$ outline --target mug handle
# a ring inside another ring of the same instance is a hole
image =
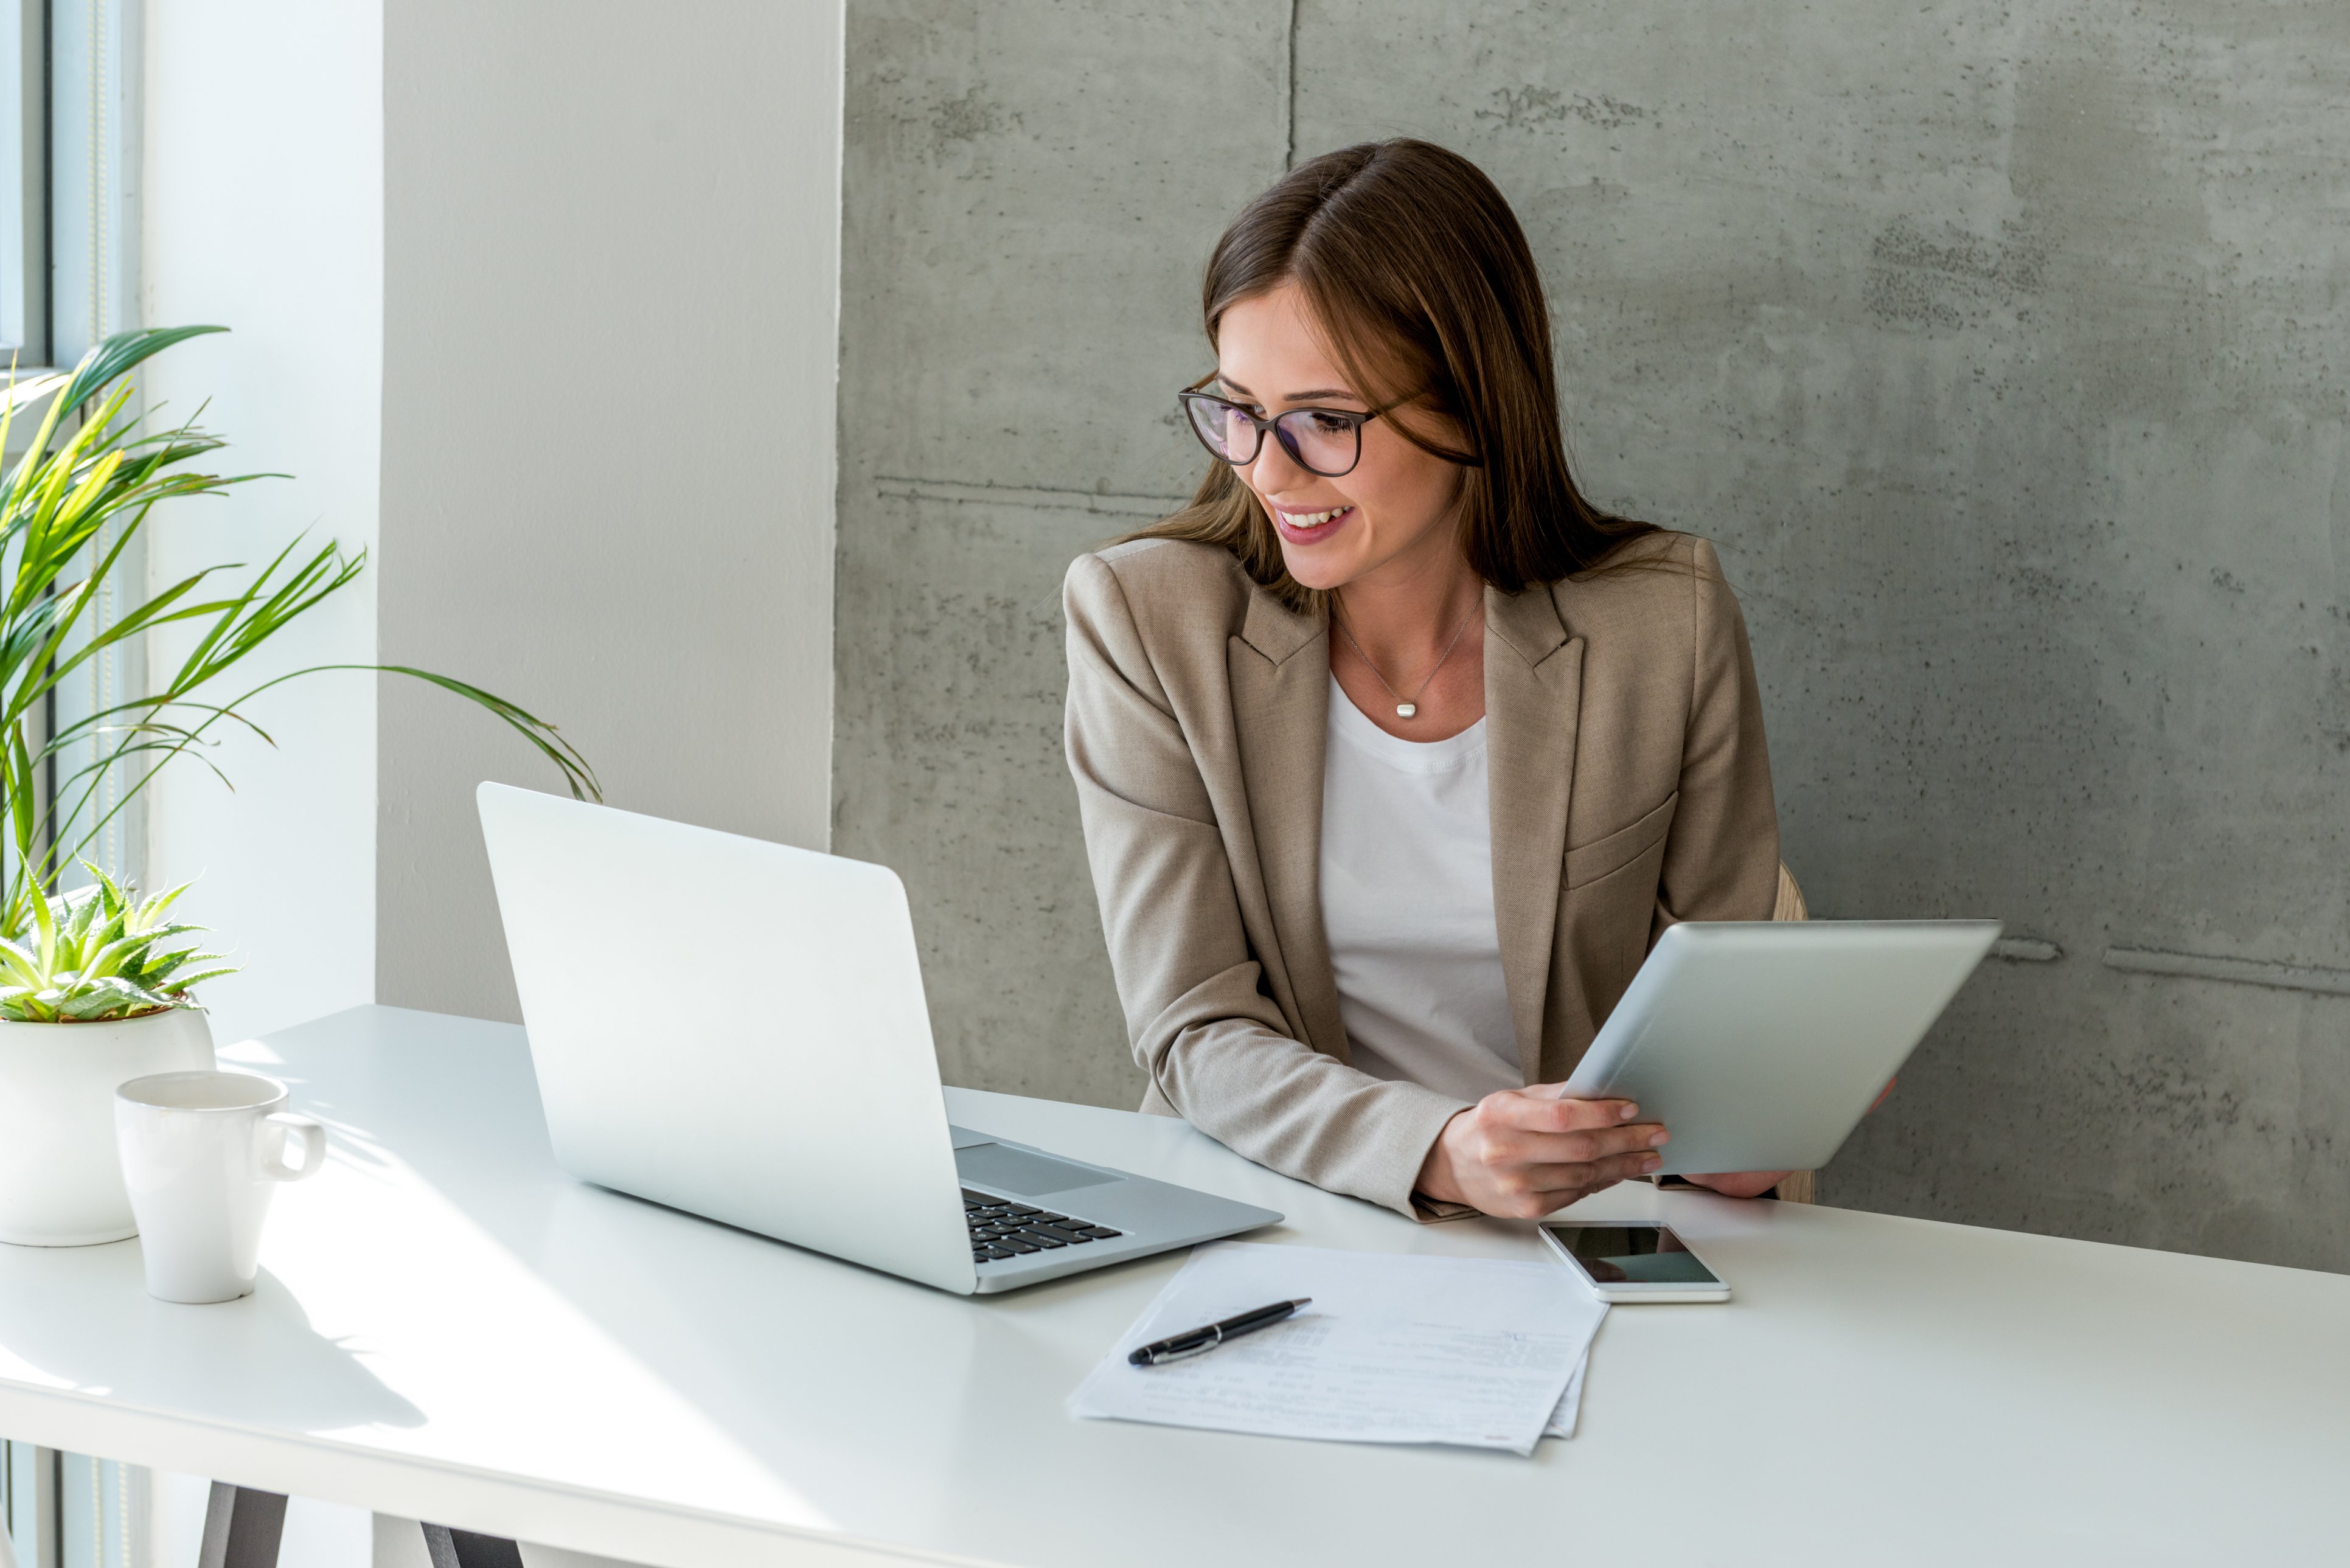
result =
[[[264,1175],[272,1179],[288,1182],[301,1180],[316,1174],[322,1165],[326,1149],[326,1135],[320,1124],[309,1117],[295,1114],[280,1112],[272,1114],[265,1118],[265,1123],[283,1128],[287,1141],[298,1137],[303,1147],[303,1163],[297,1167],[288,1167],[283,1160],[284,1142],[278,1155],[265,1157],[261,1163]]]

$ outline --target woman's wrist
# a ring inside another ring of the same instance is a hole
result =
[[[1464,1111],[1457,1112],[1443,1124],[1425,1156],[1413,1189],[1422,1197],[1450,1203],[1464,1203],[1468,1201],[1453,1170],[1447,1137]]]

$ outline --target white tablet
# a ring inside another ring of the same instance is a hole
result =
[[[1670,1132],[1659,1174],[1816,1169],[1827,1162],[1996,940],[2002,928],[1995,921],[1682,922],[1665,931],[1566,1084],[1570,1098],[1628,1098]]]

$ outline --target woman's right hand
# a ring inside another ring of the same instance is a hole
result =
[[[1648,1174],[1663,1163],[1653,1150],[1666,1143],[1669,1136],[1659,1124],[1637,1122],[1638,1106],[1627,1101],[1565,1099],[1563,1085],[1542,1085],[1495,1093],[1451,1116],[1429,1151],[1415,1186],[1424,1197],[1469,1205],[1489,1215],[1536,1219],[1625,1179]]]

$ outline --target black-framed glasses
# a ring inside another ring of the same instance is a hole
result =
[[[1178,395],[1193,433],[1213,456],[1238,468],[1255,462],[1267,431],[1272,432],[1290,457],[1306,471],[1318,476],[1336,478],[1348,474],[1360,460],[1362,427],[1385,410],[1360,411],[1312,408],[1293,409],[1268,420],[1231,400],[1201,390],[1185,390]]]

